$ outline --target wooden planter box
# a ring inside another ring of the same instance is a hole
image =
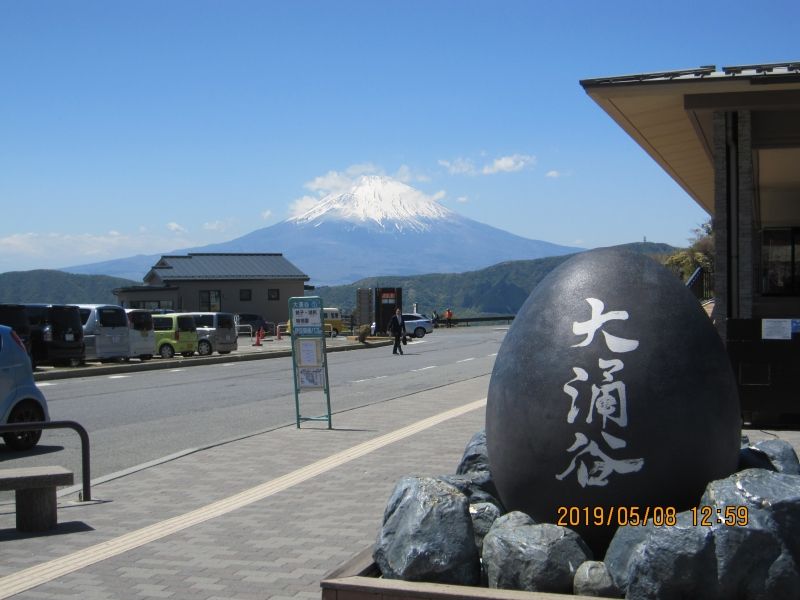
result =
[[[321,583],[322,593],[322,600],[451,600],[459,599],[472,600],[599,600],[591,597],[537,592],[528,592],[477,587],[404,581],[380,578],[380,571],[372,559],[372,545],[359,553],[327,575]]]

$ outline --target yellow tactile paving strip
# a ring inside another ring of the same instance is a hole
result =
[[[438,414],[329,456],[285,475],[187,513],[143,528],[73,553],[18,572],[0,579],[0,598],[7,598],[91,565],[113,557],[206,521],[226,514],[280,492],[374,451],[439,424],[486,406],[485,398]]]

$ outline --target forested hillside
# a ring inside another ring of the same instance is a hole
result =
[[[457,317],[504,314],[515,314],[533,289],[546,275],[572,255],[504,262],[481,270],[455,274],[431,274],[412,276],[391,276],[366,278],[349,285],[318,287],[313,293],[322,297],[325,305],[340,307],[346,314],[355,309],[357,288],[392,287],[403,287],[403,303],[405,311],[410,311],[413,304],[417,303],[419,311],[429,315],[434,310],[440,312],[449,307],[454,311]],[[616,246],[635,252],[645,253],[661,261],[678,249],[666,244],[642,242]]]
[[[112,292],[113,289],[138,284],[131,280],[101,275],[78,275],[55,270],[32,270],[0,273],[0,303],[118,303]]]

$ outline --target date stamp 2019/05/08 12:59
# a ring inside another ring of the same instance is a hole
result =
[[[582,506],[558,506],[556,524],[560,526],[574,527],[587,526],[644,526],[648,525],[661,526],[671,526],[676,524],[678,511],[675,507],[663,506]],[[688,510],[694,526],[724,525],[729,526],[747,526],[749,518],[748,507],[743,505],[732,505],[721,507],[702,505]]]

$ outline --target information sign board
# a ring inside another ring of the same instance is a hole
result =
[[[323,307],[322,298],[315,297],[293,297],[289,299],[289,307],[291,338],[297,422],[298,429],[302,421],[313,421],[328,420],[328,429],[332,428],[327,362],[322,314]],[[305,417],[301,416],[300,393],[321,389],[325,395],[327,411],[325,416]]]

